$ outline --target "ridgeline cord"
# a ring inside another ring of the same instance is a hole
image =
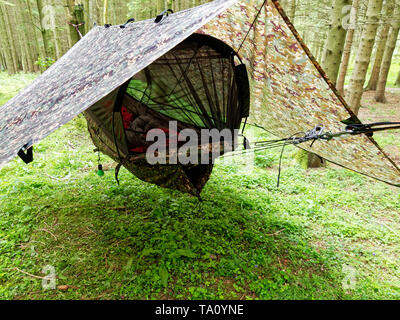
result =
[[[74,27],[78,34],[81,40],[83,37],[83,36],[79,29],[79,27],[85,24],[85,22],[80,23],[78,24],[74,24],[70,22],[67,22],[67,24],[72,25],[70,26]]]
[[[268,0],[264,0],[264,1],[257,13],[251,25],[246,34],[239,47],[236,51],[236,54],[238,54],[238,53],[241,49],[250,32],[258,18],[258,17],[260,14],[262,9],[265,5],[267,1]]]
[[[241,155],[246,153],[266,150],[281,147],[282,149],[280,154],[277,184],[279,188],[281,174],[282,160],[285,147],[290,144],[295,146],[306,142],[311,142],[310,147],[311,148],[317,140],[323,140],[327,141],[347,135],[357,135],[364,134],[369,137],[372,137],[373,133],[388,130],[400,129],[400,122],[375,122],[377,123],[363,124],[348,124],[345,128],[345,130],[336,133],[324,132],[325,128],[321,123],[305,133],[301,132],[294,134],[288,138],[271,140],[261,141],[255,143],[253,148],[245,148],[241,150],[224,155],[222,157]],[[259,126],[255,126],[262,129],[268,132],[268,130]]]

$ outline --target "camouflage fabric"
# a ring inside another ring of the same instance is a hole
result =
[[[213,164],[207,165],[150,165],[146,160],[145,155],[127,157],[127,155],[123,150],[119,150],[124,161],[121,162],[117,151],[115,147],[114,141],[93,119],[87,111],[84,115],[88,123],[88,128],[93,142],[97,148],[117,162],[120,162],[123,166],[137,177],[143,181],[156,184],[165,188],[174,189],[199,197],[203,188],[209,179],[213,168]]]
[[[124,28],[113,26],[106,28],[102,26],[95,27],[61,58],[45,72],[16,96],[1,107],[0,126],[0,168],[6,163],[15,157],[20,149],[31,140],[35,144],[62,125],[66,123],[98,101],[148,65],[174,47],[210,20],[235,3],[237,0],[218,0],[195,8],[175,13],[170,15],[158,24],[152,19],[129,24]]]
[[[359,121],[349,108],[310,52],[276,0],[268,0],[262,8],[263,1],[241,1],[229,8],[198,31],[215,37],[222,40],[236,51],[240,48],[239,53],[247,65],[251,83],[251,122],[263,127],[280,138],[286,138],[298,132],[304,132],[319,124],[323,124],[327,131],[336,132],[344,131],[344,124],[340,122],[351,117],[355,121]],[[304,149],[314,152],[327,160],[357,172],[400,187],[400,170],[376,143],[373,139],[363,135],[356,136],[345,136],[329,141],[317,141],[310,150],[307,144],[300,145]],[[255,23],[243,44],[242,42],[253,22]],[[259,17],[254,21],[260,8]]]
[[[344,124],[340,122],[351,117],[357,120],[302,41],[276,0],[217,1],[170,15],[158,25],[152,19],[130,24],[124,30],[116,26],[108,28],[96,27],[39,78],[1,108],[0,125],[0,167],[15,156],[20,148],[30,140],[37,142],[120,86],[137,73],[196,31],[219,38],[239,53],[248,67],[251,89],[251,122],[264,127],[279,137],[285,138],[295,133],[307,131],[318,124],[323,124],[329,132],[343,131]],[[391,159],[386,156],[373,139],[362,135],[343,137],[329,141],[316,141],[311,150],[328,160],[360,173],[391,184],[400,186],[400,171]]]

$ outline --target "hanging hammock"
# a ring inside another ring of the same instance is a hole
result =
[[[245,66],[231,48],[213,37],[199,34],[193,34],[181,43],[148,66],[116,90],[85,111],[92,139],[95,145],[142,180],[166,187],[177,189],[198,196],[211,174],[213,164],[162,164],[150,165],[146,160],[146,151],[152,142],[146,141],[146,134],[153,129],[161,129],[167,136],[178,135],[181,130],[191,128],[200,135],[200,129],[228,129],[232,131],[239,129],[243,118],[249,115],[249,84]],[[170,121],[177,121],[177,132],[170,132],[169,125]]]

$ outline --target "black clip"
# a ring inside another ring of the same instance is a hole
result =
[[[113,25],[109,24],[105,24],[104,27],[107,28],[111,27]]]
[[[120,25],[121,30],[122,29],[125,28],[127,24],[135,21],[135,19],[133,18],[129,18],[131,19],[127,20],[125,24]]]
[[[28,164],[33,161],[33,147],[32,140],[31,140],[26,144],[18,151],[18,155],[24,162],[24,163]]]
[[[161,22],[163,19],[163,18],[168,16],[170,12],[172,15],[173,11],[172,9],[167,9],[165,10],[158,15],[157,16],[154,22],[157,23]]]

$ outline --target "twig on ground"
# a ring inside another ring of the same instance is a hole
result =
[[[269,236],[274,236],[280,233],[286,229],[282,229],[276,232],[271,234],[266,234]]]
[[[57,241],[58,240],[56,236],[50,231],[44,228],[39,228],[41,229],[37,229],[37,231],[43,231],[48,233],[53,236],[53,238]]]
[[[38,276],[31,274],[16,267],[13,268],[13,269],[18,271],[19,272],[20,272],[31,277],[39,279],[48,279],[44,276],[45,277],[39,276]]]

